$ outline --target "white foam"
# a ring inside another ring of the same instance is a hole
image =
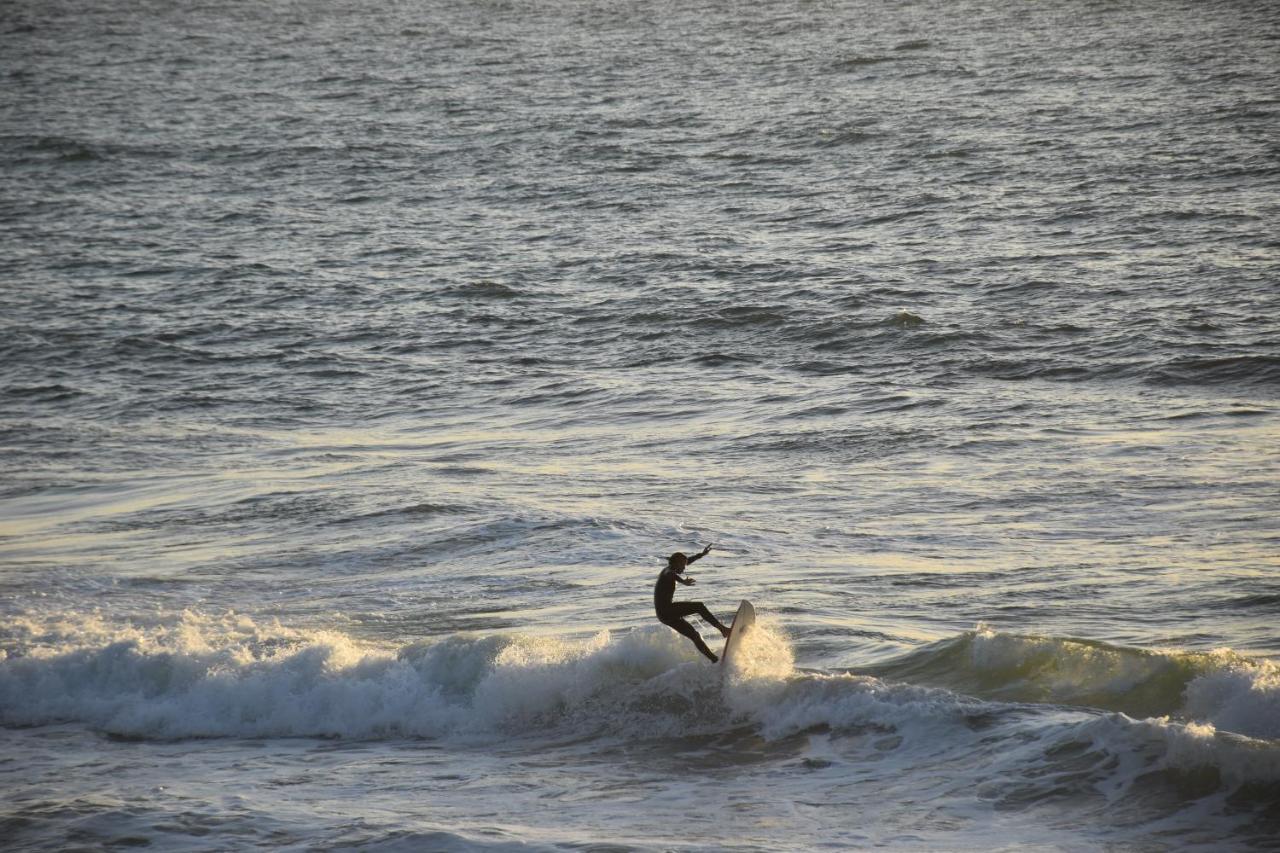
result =
[[[1280,666],[1267,660],[1243,661],[1227,649],[1214,654],[1222,658],[1222,668],[1199,676],[1188,684],[1185,694],[1185,712],[1190,718],[1211,722],[1215,727],[1255,738],[1280,739]]]
[[[1118,793],[1142,775],[1163,769],[1191,770],[1205,768],[1215,770],[1230,787],[1243,782],[1280,782],[1280,750],[1274,742],[1219,731],[1210,723],[1185,723],[1163,718],[1135,720],[1123,714],[1110,714],[1080,722],[1067,739],[1089,742],[1095,751],[1118,758],[1119,767],[1110,776],[1112,786]]]
[[[22,652],[0,662],[0,720],[8,724],[34,725],[60,721],[81,721],[110,732],[143,737],[221,736],[436,736],[554,724],[560,715],[597,704],[620,683],[642,682],[690,663],[692,648],[669,631],[652,629],[612,639],[606,631],[586,641],[504,637],[454,637],[438,643],[414,645],[398,651],[362,645],[337,632],[294,630],[233,615],[216,618],[185,612],[175,621],[157,626],[112,626],[97,618],[26,620],[15,632],[26,639]]]

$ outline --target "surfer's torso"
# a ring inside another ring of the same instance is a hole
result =
[[[668,612],[672,604],[676,580],[678,576],[676,572],[668,568],[662,571],[659,576],[654,588],[654,601],[656,614],[661,618]]]

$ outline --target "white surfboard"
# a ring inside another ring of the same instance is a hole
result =
[[[727,666],[729,661],[735,650],[739,647],[746,632],[755,622],[755,613],[753,605],[748,600],[742,600],[731,624],[730,631],[721,656],[721,664]]]

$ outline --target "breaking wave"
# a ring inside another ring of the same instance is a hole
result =
[[[1226,783],[1280,783],[1280,744],[1276,740],[1277,668],[1224,652],[1205,655],[1139,651],[1084,641],[971,632],[878,667],[878,675],[798,671],[787,637],[765,620],[749,633],[730,672],[709,666],[680,636],[657,627],[583,638],[461,635],[394,648],[367,645],[339,632],[298,630],[233,614],[216,618],[189,612],[162,625],[111,625],[96,617],[13,620],[0,662],[0,723],[11,727],[73,722],[129,738],[248,737],[440,738],[470,740],[601,737],[630,739],[747,734],[769,742],[820,729],[865,738],[879,751],[975,754],[1027,768],[1084,750],[1102,774],[1117,766],[1117,756],[1141,755],[1140,770],[1208,768]],[[1151,709],[1147,720],[1129,716],[1138,707]],[[1093,706],[1070,708],[1044,701]]]

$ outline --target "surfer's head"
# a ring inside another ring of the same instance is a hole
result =
[[[681,573],[686,567],[688,560],[687,556],[681,552],[674,552],[668,559],[668,568]]]

